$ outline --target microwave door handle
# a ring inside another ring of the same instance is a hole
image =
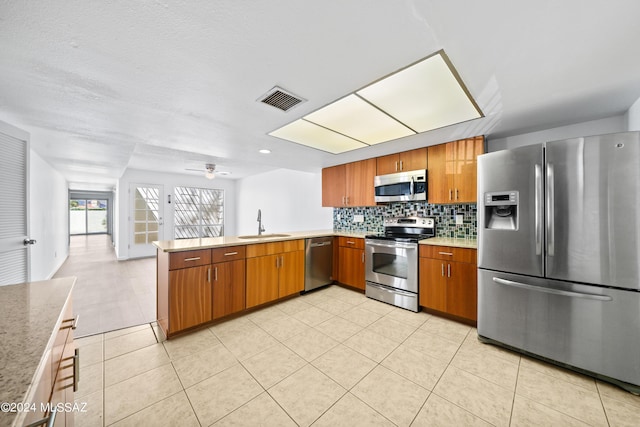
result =
[[[413,199],[414,193],[414,179],[415,178],[411,177],[410,182],[410,194]]]

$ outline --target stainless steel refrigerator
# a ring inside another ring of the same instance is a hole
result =
[[[478,334],[481,340],[498,343],[572,367],[617,384],[636,394],[640,392],[640,131],[562,140],[485,154],[478,158]]]

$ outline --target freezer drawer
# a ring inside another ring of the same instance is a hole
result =
[[[478,331],[479,335],[522,350],[588,371],[640,386],[640,293],[544,279],[478,269]]]

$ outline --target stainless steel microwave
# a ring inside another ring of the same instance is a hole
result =
[[[376,176],[374,180],[375,192],[375,202],[392,202],[427,201],[427,170],[417,170],[391,174]]]

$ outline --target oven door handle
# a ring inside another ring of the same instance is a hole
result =
[[[416,249],[416,245],[414,244],[395,243],[393,244],[375,243],[367,240],[366,245],[378,247],[382,247],[396,249],[400,248],[401,249]]]

